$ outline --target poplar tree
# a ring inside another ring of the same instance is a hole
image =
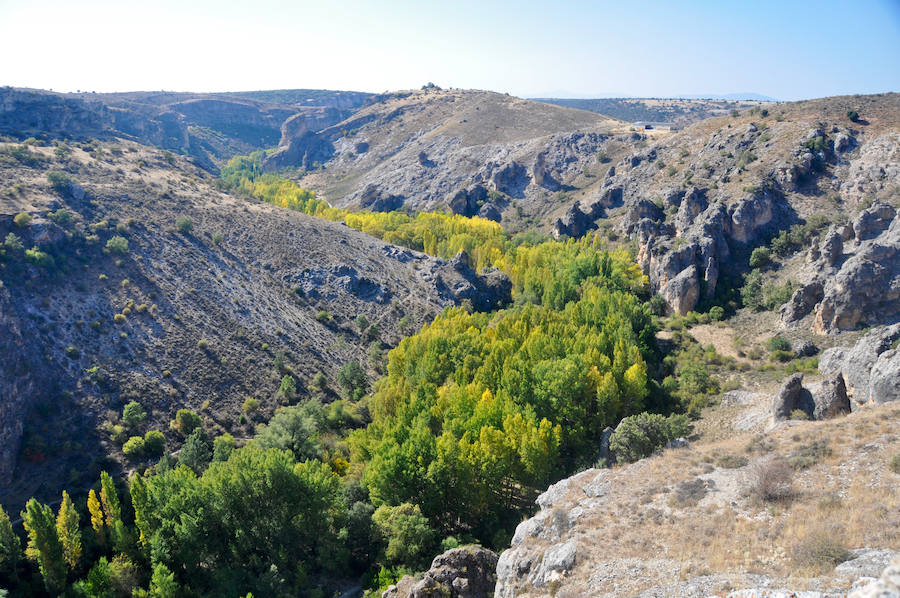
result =
[[[64,558],[70,570],[75,569],[82,553],[82,547],[79,515],[68,493],[64,490],[56,521],[56,528],[58,537],[63,549]]]
[[[14,531],[9,518],[4,509],[0,505],[0,573],[7,572],[15,578],[16,567],[21,557],[21,543]]]
[[[106,545],[106,537],[104,519],[101,504],[94,490],[90,489],[88,497],[87,504],[90,516],[92,528],[94,529],[97,544],[103,547]]]
[[[58,594],[64,589],[66,578],[66,565],[63,555],[63,548],[60,542],[55,525],[52,509],[32,498],[26,505],[26,510],[21,514],[29,538],[26,553],[27,558],[37,564],[43,579],[46,589],[52,594]]]

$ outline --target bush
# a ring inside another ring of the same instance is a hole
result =
[[[896,474],[900,474],[900,453],[893,455],[889,463],[889,470]]]
[[[47,174],[47,179],[54,191],[61,194],[63,193],[67,193],[73,181],[67,174],[57,171],[52,171]]]
[[[208,341],[205,339],[199,339],[197,343],[197,347],[200,349],[205,351],[208,347]]]
[[[363,369],[357,361],[351,361],[344,364],[338,373],[337,379],[339,384],[344,390],[347,397],[352,400],[357,400],[365,394],[368,388],[368,381],[365,373]]]
[[[331,321],[332,317],[328,312],[324,310],[320,310],[316,316],[316,320],[321,323],[325,324]]]
[[[255,412],[259,409],[259,401],[253,397],[249,397],[243,402],[242,409],[243,413],[249,415]]]
[[[294,377],[290,375],[285,375],[282,379],[280,384],[279,393],[283,396],[287,398],[292,398],[296,394],[297,390],[296,381]]]
[[[164,454],[165,450],[166,439],[162,432],[155,430],[149,430],[144,437],[144,452],[149,457],[160,457]]]
[[[36,246],[31,249],[26,250],[24,255],[26,262],[30,263],[45,269],[52,269],[55,265],[55,261],[53,257],[47,253],[42,251]]]
[[[112,254],[126,254],[129,249],[129,244],[127,239],[121,236],[116,235],[109,239],[106,244],[106,250]]]
[[[751,471],[751,493],[761,500],[767,502],[774,502],[788,500],[793,496],[793,484],[794,470],[788,463],[774,458],[770,458],[756,464]]]
[[[685,415],[672,415],[668,417],[658,414],[642,413],[624,418],[616,428],[610,438],[610,448],[618,460],[628,462],[633,462],[645,457],[662,448],[669,442],[677,438],[688,435],[693,428]]]
[[[846,114],[847,118],[853,122],[858,122],[859,120],[859,115],[857,111],[855,110],[849,110]]]
[[[789,340],[780,336],[776,336],[771,338],[766,341],[766,346],[768,350],[773,351],[791,351],[791,344]]]
[[[749,266],[752,268],[761,268],[767,265],[771,262],[771,253],[769,249],[765,247],[758,247],[753,250],[749,259]]]
[[[114,321],[118,324],[122,324],[126,322],[127,318],[124,314],[120,313],[119,313],[114,315]]]
[[[24,212],[20,212],[14,217],[13,221],[16,226],[23,228],[30,225],[32,221],[32,217],[28,213]]]
[[[836,565],[854,557],[846,545],[843,527],[838,523],[831,522],[817,525],[807,532],[793,548],[792,557],[795,563],[802,568],[811,569],[823,572],[832,570]]]
[[[15,252],[16,253],[24,251],[24,245],[21,240],[18,236],[11,232],[10,231],[5,238],[3,245],[3,249],[11,253]]]
[[[709,316],[711,320],[716,321],[721,321],[724,317],[725,313],[723,307],[719,306],[712,306],[709,311]]]
[[[193,222],[191,218],[187,216],[179,216],[176,220],[176,228],[180,233],[185,234],[190,233],[193,229]]]
[[[124,424],[130,428],[134,428],[141,424],[146,417],[147,413],[139,403],[135,401],[130,401],[123,409],[122,420]]]
[[[139,436],[131,436],[124,444],[122,448],[124,455],[130,459],[139,459],[144,455],[145,445],[145,441],[143,437]]]
[[[171,422],[170,427],[179,432],[182,436],[187,437],[196,429],[201,426],[202,421],[199,415],[192,411],[187,409],[178,409],[175,419]]]
[[[213,461],[218,462],[222,462],[227,461],[236,446],[234,437],[231,435],[226,433],[216,437],[213,441]]]

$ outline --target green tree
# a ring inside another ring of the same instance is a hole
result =
[[[3,247],[7,252],[14,253],[24,252],[24,246],[21,240],[18,236],[11,232],[5,237]]]
[[[155,430],[148,430],[144,437],[144,453],[149,457],[160,457],[165,453],[166,440],[164,435],[161,431]]]
[[[14,531],[9,518],[4,509],[0,505],[0,574],[6,573],[10,574],[14,579],[17,565],[22,556],[21,543]]]
[[[153,571],[150,583],[149,598],[177,598],[180,593],[180,589],[174,578],[174,574],[163,564],[157,564],[153,569]]]
[[[227,433],[225,433],[216,437],[213,442],[213,455],[212,460],[218,462],[226,462],[235,448],[235,440],[233,436]]]
[[[78,565],[82,552],[82,547],[79,515],[67,492],[62,491],[62,501],[59,508],[56,520],[57,535],[62,546],[64,559],[70,570],[74,570]]]
[[[357,400],[365,394],[368,388],[368,381],[365,372],[361,366],[356,360],[345,363],[339,371],[337,376],[338,382],[344,390],[347,397],[352,400]]]
[[[769,249],[765,247],[757,247],[752,252],[749,261],[749,266],[752,268],[762,268],[770,263],[771,259],[771,253]]]
[[[13,221],[16,226],[22,228],[26,227],[30,225],[32,221],[32,217],[28,213],[24,212],[20,212],[14,217]]]
[[[282,379],[280,384],[279,393],[283,396],[287,398],[291,398],[295,396],[297,389],[296,382],[293,376],[289,375],[285,375]]]
[[[106,244],[106,249],[109,253],[123,255],[128,253],[129,247],[128,240],[124,237],[117,235],[109,239]]]
[[[178,409],[175,419],[171,422],[170,427],[180,433],[183,437],[187,437],[196,429],[201,426],[202,421],[199,415],[192,411],[187,409]]]
[[[321,415],[318,403],[310,401],[299,405],[278,408],[269,423],[258,426],[254,441],[263,449],[289,450],[297,461],[317,458],[322,453],[317,440],[321,422]]]
[[[143,437],[139,436],[132,436],[122,445],[122,451],[125,456],[132,460],[137,460],[142,458],[145,454],[145,441]]]
[[[66,563],[64,559],[63,547],[58,537],[52,509],[48,506],[41,504],[32,497],[26,505],[26,510],[21,514],[24,526],[28,534],[28,544],[26,550],[26,557],[37,564],[48,592],[55,595],[61,593],[65,586],[66,576]]]
[[[179,216],[176,220],[176,227],[179,232],[186,235],[190,233],[193,229],[193,222],[191,218],[187,216]]]
[[[404,565],[416,570],[424,570],[438,546],[438,536],[435,530],[429,525],[428,520],[422,513],[418,505],[405,503],[395,507],[382,505],[374,512],[372,519],[384,541],[383,563],[388,567]]]
[[[208,438],[202,428],[196,428],[188,437],[182,447],[178,459],[178,463],[189,467],[198,474],[202,472],[208,465],[213,458],[212,446]]]
[[[624,418],[610,437],[610,448],[619,460],[626,462],[632,462],[649,456],[654,452],[662,448],[671,440],[688,435],[691,430],[691,424],[685,415],[673,415],[668,417],[658,414],[642,413],[637,415]]]

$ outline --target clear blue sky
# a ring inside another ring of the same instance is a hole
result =
[[[431,80],[441,86],[488,89],[520,95],[593,96],[597,95],[666,96],[708,93],[755,92],[786,100],[842,94],[900,91],[900,0],[742,0],[502,2],[498,1],[316,0],[285,1],[269,0],[161,0],[137,3],[127,0],[0,0],[0,84],[64,90],[118,91],[144,89],[209,91],[285,88],[321,88],[378,91],[417,87]]]

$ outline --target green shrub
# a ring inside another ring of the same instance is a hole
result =
[[[126,238],[117,235],[110,238],[106,244],[106,250],[112,254],[126,254],[129,249],[129,244]]]
[[[26,250],[24,255],[27,262],[45,269],[52,269],[55,265],[55,261],[53,257],[47,253],[42,251],[36,246],[31,249]]]
[[[114,321],[118,324],[122,324],[126,322],[127,318],[124,314],[120,313],[119,313],[114,315]]]
[[[134,428],[140,425],[145,419],[147,415],[141,404],[136,401],[130,401],[123,409],[122,420],[124,424],[130,428]]]
[[[337,376],[338,382],[344,390],[347,397],[352,400],[358,400],[364,395],[368,388],[368,381],[364,370],[357,361],[349,361],[343,365],[339,371]]]
[[[332,317],[328,312],[324,310],[320,310],[315,317],[317,321],[323,324],[327,323],[331,321]]]
[[[767,265],[771,262],[771,253],[769,249],[765,247],[757,247],[752,252],[749,261],[749,266],[752,268],[761,268]]]
[[[857,111],[855,110],[848,110],[846,114],[847,118],[853,122],[858,122],[859,120],[859,115]]]
[[[21,240],[18,236],[11,232],[10,231],[5,238],[3,245],[3,249],[7,252],[11,253],[15,252],[16,253],[24,251],[24,245]]]
[[[227,461],[236,446],[234,437],[230,434],[226,433],[216,437],[213,441],[213,456],[212,460],[215,462],[222,462]]]
[[[253,397],[249,397],[242,403],[242,409],[243,413],[249,415],[258,411],[259,407],[259,401]]]
[[[719,306],[712,306],[709,311],[709,316],[712,321],[721,321],[724,317],[725,313],[723,307]]]
[[[186,437],[191,434],[194,430],[201,426],[202,421],[199,415],[192,411],[187,409],[179,409],[174,420],[170,423],[170,427],[178,432],[183,436]]]
[[[208,347],[208,341],[205,339],[199,339],[197,343],[197,347],[200,349],[205,351]]]
[[[779,350],[780,351],[790,351],[792,347],[790,341],[782,336],[776,336],[771,338],[766,341],[766,346],[768,350],[773,351]]]
[[[792,360],[797,356],[793,351],[775,350],[770,353],[770,358],[774,361],[785,363]]]
[[[20,212],[14,217],[13,221],[15,225],[21,228],[26,227],[30,225],[32,221],[32,217],[28,213],[24,212]]]
[[[297,390],[296,381],[294,377],[290,375],[285,375],[282,379],[280,384],[279,393],[283,396],[287,398],[292,398],[296,394]]]
[[[660,414],[643,413],[624,418],[616,428],[610,438],[610,448],[618,460],[626,462],[633,462],[645,457],[662,448],[669,442],[677,438],[688,435],[692,431],[692,426],[686,416],[677,414],[666,417]]]
[[[144,455],[145,447],[145,441],[143,437],[139,436],[131,436],[124,444],[122,448],[123,454],[130,459],[139,459]]]
[[[47,179],[54,191],[61,194],[68,192],[73,180],[65,173],[57,171],[52,171],[47,174]]]
[[[51,220],[59,226],[63,227],[67,227],[71,224],[72,220],[72,215],[66,210],[60,207],[57,211],[49,213],[48,216]]]
[[[187,216],[179,216],[176,220],[176,228],[180,233],[185,234],[189,234],[193,229],[193,222],[191,218]]]
[[[164,454],[165,450],[166,439],[162,432],[155,430],[149,430],[144,437],[144,452],[149,457],[159,457]]]

